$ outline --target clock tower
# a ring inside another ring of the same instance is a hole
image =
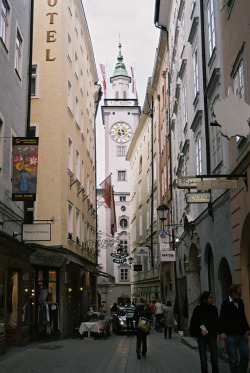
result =
[[[105,177],[111,174],[111,178],[114,191],[117,231],[114,236],[115,242],[112,250],[116,251],[118,245],[129,254],[127,260],[130,255],[129,228],[130,228],[130,193],[131,189],[130,180],[130,163],[126,159],[127,152],[139,121],[140,113],[140,109],[137,99],[131,97],[129,91],[131,80],[124,63],[121,51],[121,44],[119,43],[118,47],[119,51],[113,75],[110,80],[112,91],[111,97],[104,99],[104,104],[102,107],[102,113],[103,123],[105,127]],[[113,273],[116,283],[116,293],[118,299],[123,294],[130,295],[131,268],[128,264],[128,260],[123,263],[114,263],[112,257],[106,259],[110,261],[109,266],[107,262],[107,269],[113,267]],[[110,226],[108,216],[111,210],[107,209],[106,216],[106,233],[110,235]],[[112,301],[117,302],[117,298]]]

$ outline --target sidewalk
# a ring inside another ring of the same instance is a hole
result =
[[[0,371],[11,373],[48,373],[77,372],[86,373],[150,373],[200,373],[200,364],[198,351],[190,348],[181,342],[181,337],[174,332],[172,340],[165,339],[163,333],[158,333],[152,329],[148,338],[148,347],[147,358],[138,360],[136,356],[136,336],[128,337],[124,335],[119,336],[113,335],[106,340],[100,339],[93,340],[69,339],[43,343],[33,343],[24,347],[16,347],[10,348],[7,354],[0,357]],[[220,360],[220,373],[229,373],[229,367],[226,362]],[[211,368],[209,363],[209,370],[211,373]]]

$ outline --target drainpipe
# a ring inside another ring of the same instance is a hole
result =
[[[151,126],[151,160],[152,164],[151,168],[152,172],[151,177],[151,242],[151,264],[152,268],[154,268],[154,264],[153,247],[153,236],[154,210],[154,151],[153,144],[154,140],[153,135],[153,119],[154,103],[154,99],[152,95],[152,105],[150,110]]]

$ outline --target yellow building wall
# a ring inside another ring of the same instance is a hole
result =
[[[48,245],[62,245],[81,255],[90,257],[86,250],[76,243],[76,208],[80,214],[80,225],[82,213],[84,217],[84,227],[81,227],[80,244],[86,240],[87,224],[91,227],[92,235],[87,237],[88,241],[93,239],[95,227],[94,212],[90,207],[90,203],[95,207],[94,115],[95,111],[94,95],[96,90],[94,83],[98,80],[93,53],[84,14],[81,7],[80,0],[72,1],[72,8],[70,13],[67,1],[57,0],[41,0],[35,2],[34,17],[33,63],[38,65],[37,83],[39,88],[37,97],[32,99],[31,124],[37,127],[37,135],[39,139],[39,154],[37,200],[35,207],[35,220],[48,220],[54,217],[55,221],[51,228],[52,235],[50,242],[42,243]],[[70,183],[76,179],[76,148],[80,154],[80,168],[82,160],[84,164],[84,181],[75,182],[70,188]],[[68,240],[68,201],[73,205],[73,240]],[[68,172],[68,140],[69,136],[73,144],[73,173]],[[84,128],[80,129],[76,124],[76,110],[75,99],[77,95],[79,102],[79,119],[83,110],[84,117]],[[77,193],[83,186],[87,195],[87,173],[92,183],[92,190],[88,193],[89,197],[83,201],[83,192]],[[72,114],[68,109],[68,79],[72,85]],[[72,41],[72,62],[68,57],[68,33]],[[79,66],[78,80],[75,75],[75,52],[78,56]],[[92,139],[92,147],[88,150],[87,137],[87,128]],[[83,74],[83,92],[81,93],[80,74],[81,69]],[[76,32],[76,11],[79,17],[78,32]]]

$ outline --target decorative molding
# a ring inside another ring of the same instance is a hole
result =
[[[190,128],[194,133],[196,131],[199,124],[201,124],[203,112],[202,110],[198,110],[196,113]]]
[[[198,26],[199,21],[199,17],[194,17],[191,28],[190,33],[188,38],[188,42],[191,44],[193,44],[194,39]]]

